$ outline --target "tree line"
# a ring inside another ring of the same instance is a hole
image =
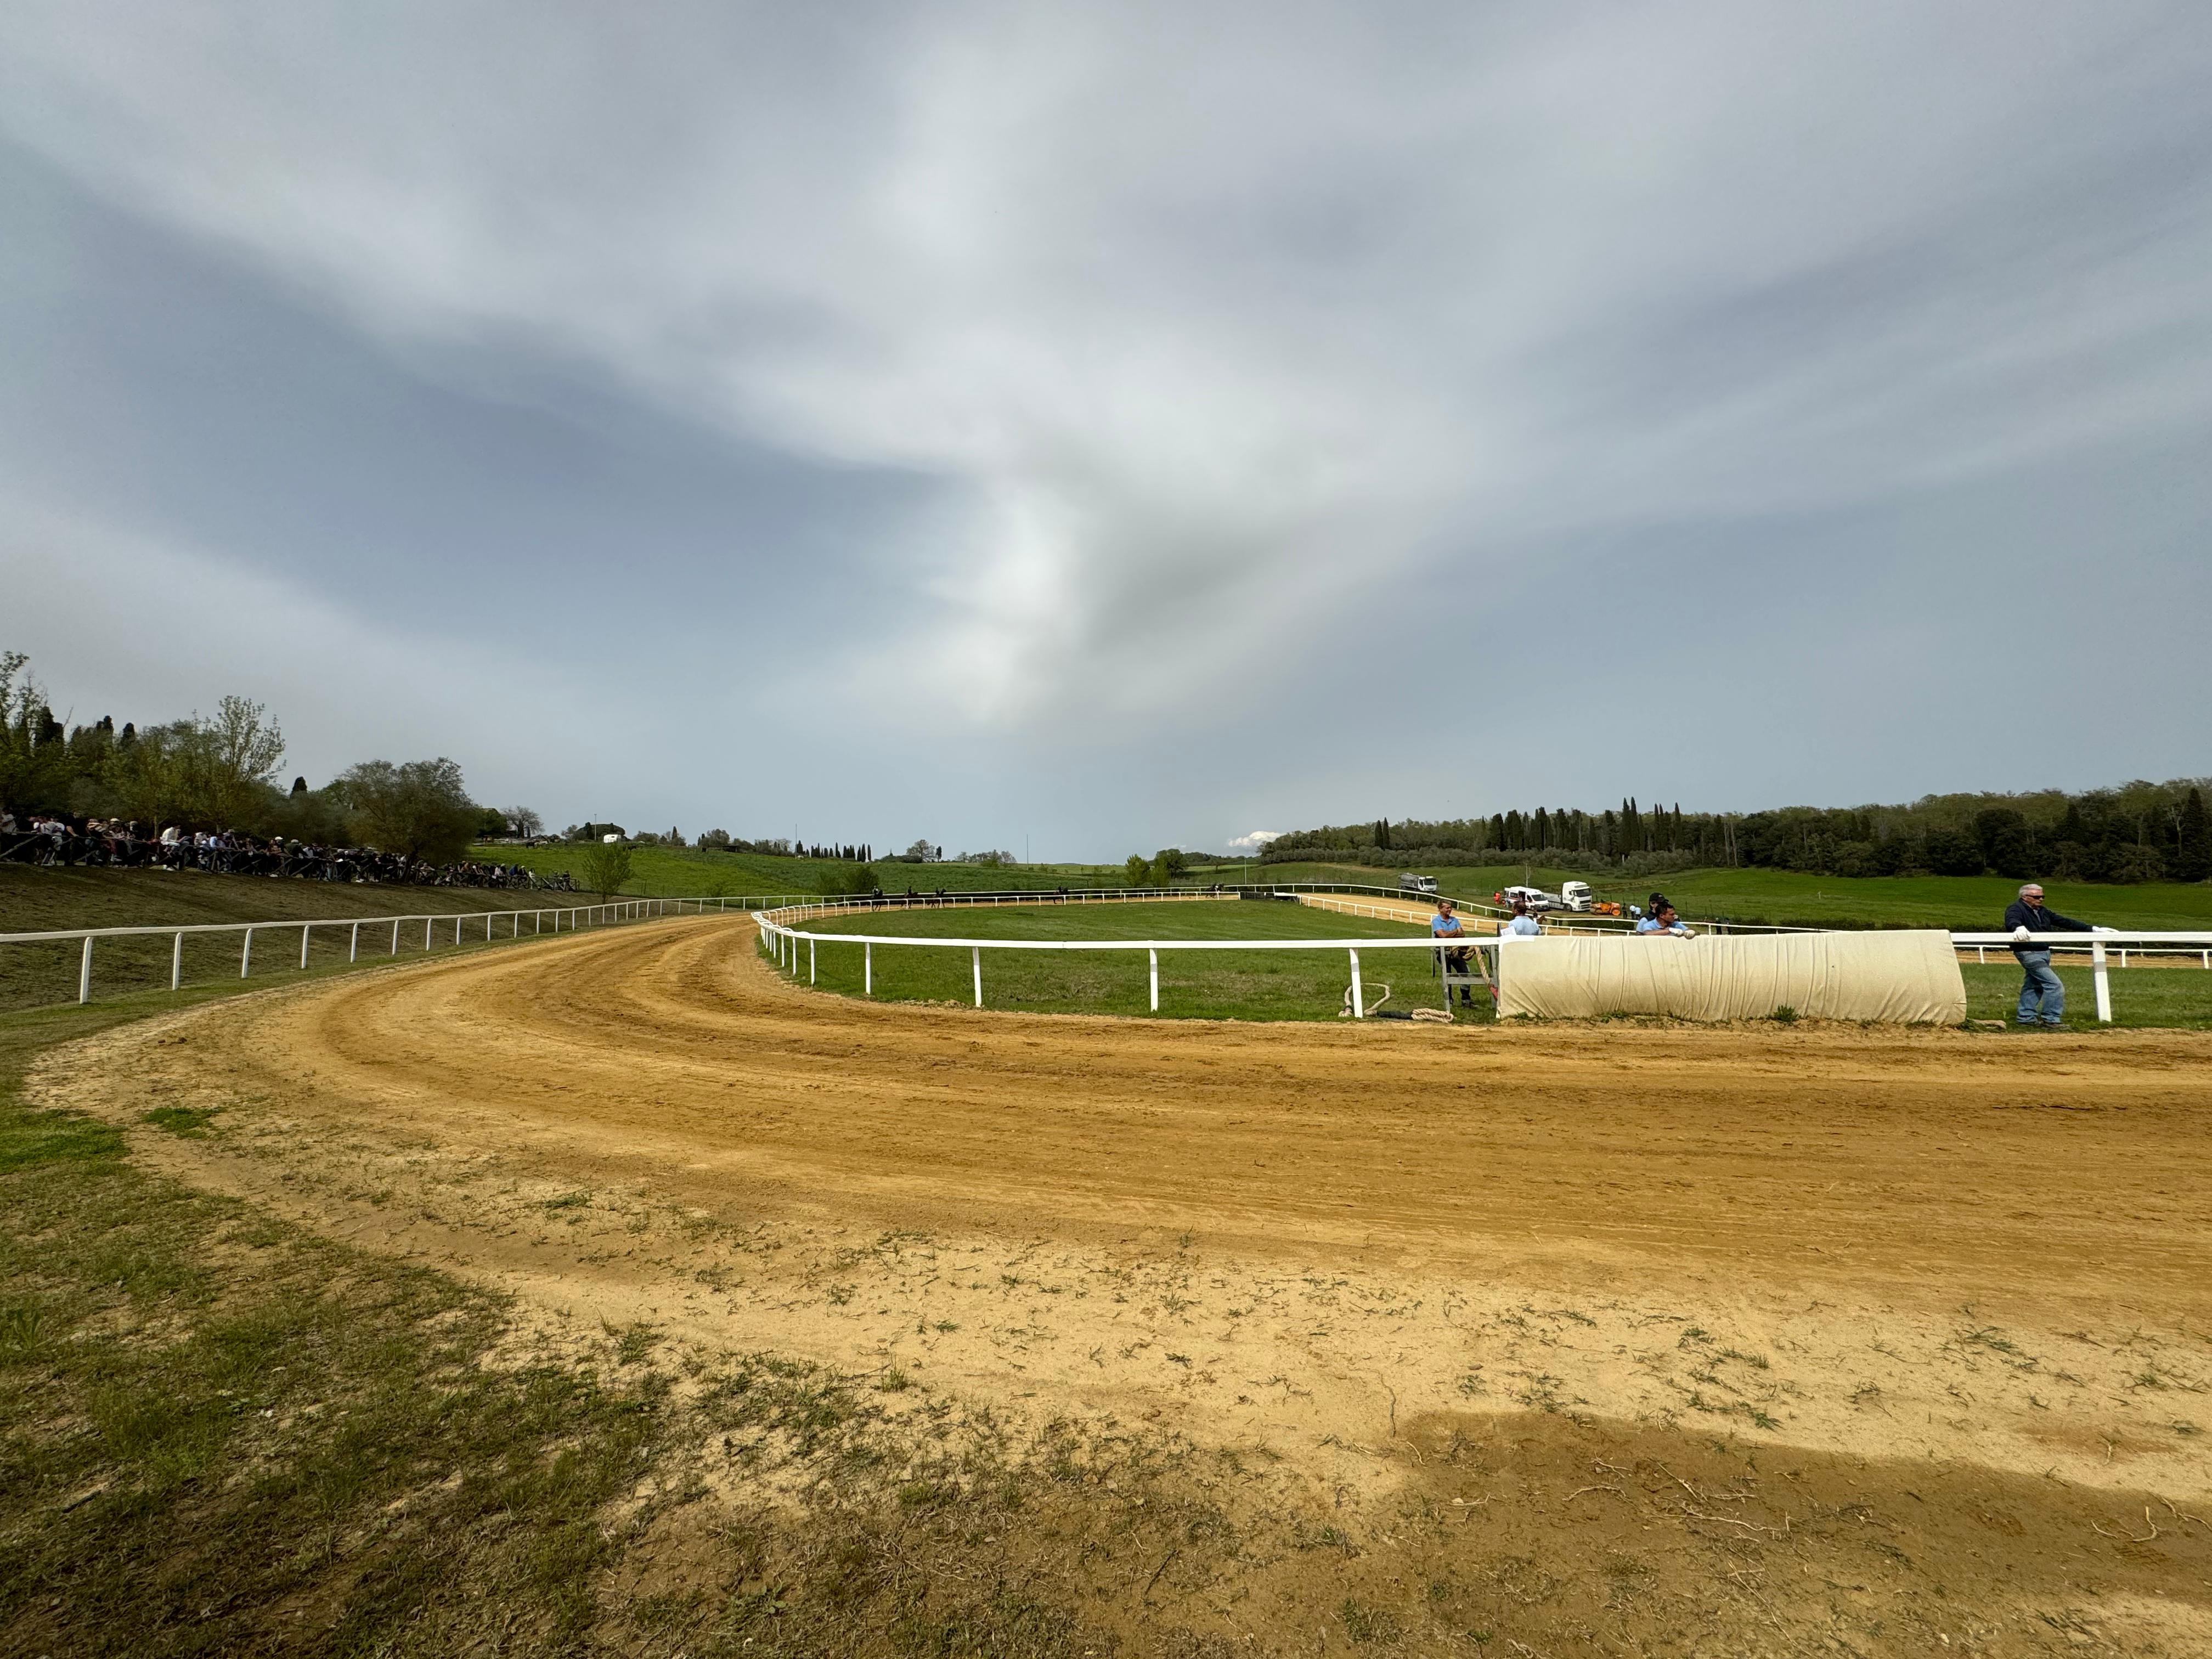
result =
[[[90,823],[132,823],[149,835],[167,825],[323,846],[368,848],[416,862],[441,865],[459,861],[477,836],[534,831],[538,816],[525,808],[486,808],[470,799],[459,763],[447,757],[398,763],[380,759],[354,764],[319,790],[296,777],[288,790],[278,784],[286,741],[264,705],[242,697],[224,696],[210,716],[198,714],[143,727],[107,716],[64,730],[21,652],[0,652],[0,807]]]
[[[1632,797],[1601,811],[1547,807],[1446,821],[1388,820],[1291,832],[1270,842],[1263,862],[1310,861],[1318,858],[1370,865],[1455,866],[1528,860],[1554,867],[1636,875],[1712,866],[1765,867],[1849,877],[1906,874],[1983,875],[2125,884],[2212,879],[2212,824],[2204,798],[2212,779],[2188,778],[2089,791],[1931,795],[1906,805],[1839,808],[1788,807],[1742,814],[1685,812],[1680,804],[1642,805]]]

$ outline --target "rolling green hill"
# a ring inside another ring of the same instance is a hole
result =
[[[756,896],[818,894],[844,890],[836,884],[855,866],[836,860],[719,852],[707,849],[641,846],[631,848],[636,878],[623,887],[624,894],[649,896]],[[914,865],[882,860],[871,866],[885,892],[904,892],[909,886],[921,892],[1112,885],[1122,879],[1120,866],[1042,865],[1002,867],[954,863]],[[471,857],[487,862],[520,864],[542,874],[565,870],[581,885],[586,847],[580,842],[527,848],[484,843],[471,849]]]

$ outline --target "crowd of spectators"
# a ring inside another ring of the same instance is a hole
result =
[[[190,830],[172,823],[153,833],[134,822],[93,819],[74,822],[52,815],[35,815],[21,824],[12,812],[0,808],[0,861],[44,866],[129,867],[358,883],[574,891],[574,884],[566,872],[543,877],[521,866],[469,860],[440,866],[369,848],[327,847],[283,838],[259,838],[234,831]]]

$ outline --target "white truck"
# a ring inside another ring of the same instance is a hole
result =
[[[1592,904],[1591,889],[1587,883],[1577,880],[1564,881],[1559,893],[1553,894],[1537,887],[1522,885],[1510,886],[1503,890],[1500,897],[1508,906],[1516,898],[1522,900],[1532,914],[1556,910],[1582,912],[1589,910]]]
[[[1437,878],[1405,872],[1399,878],[1399,887],[1401,891],[1434,896],[1438,890],[1438,883]]]

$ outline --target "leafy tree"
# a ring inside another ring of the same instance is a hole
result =
[[[2170,874],[2179,881],[2197,882],[2212,878],[2212,825],[2200,787],[2190,787],[2179,815],[2177,850],[2171,864]]]
[[[1984,873],[1984,859],[1980,842],[1961,831],[1939,829],[1927,836],[1923,854],[1929,869],[1940,876],[1971,876]]]
[[[514,825],[516,833],[526,837],[537,837],[544,833],[544,822],[539,814],[526,806],[514,805],[500,810],[506,821]]]
[[[2022,880],[2034,874],[2034,861],[2027,819],[2021,812],[2013,809],[1992,808],[1976,813],[1972,828],[1986,866],[1999,875]]]
[[[874,891],[880,884],[877,872],[869,866],[855,862],[830,865],[818,877],[819,890],[828,895],[863,895]]]
[[[332,787],[354,812],[356,831],[367,844],[413,860],[441,864],[460,859],[483,822],[483,811],[468,798],[459,764],[447,757],[397,764],[380,760],[361,763],[343,772]]]
[[[618,894],[623,885],[634,878],[631,848],[623,842],[596,842],[588,847],[583,860],[585,886],[590,890],[610,896]]]

